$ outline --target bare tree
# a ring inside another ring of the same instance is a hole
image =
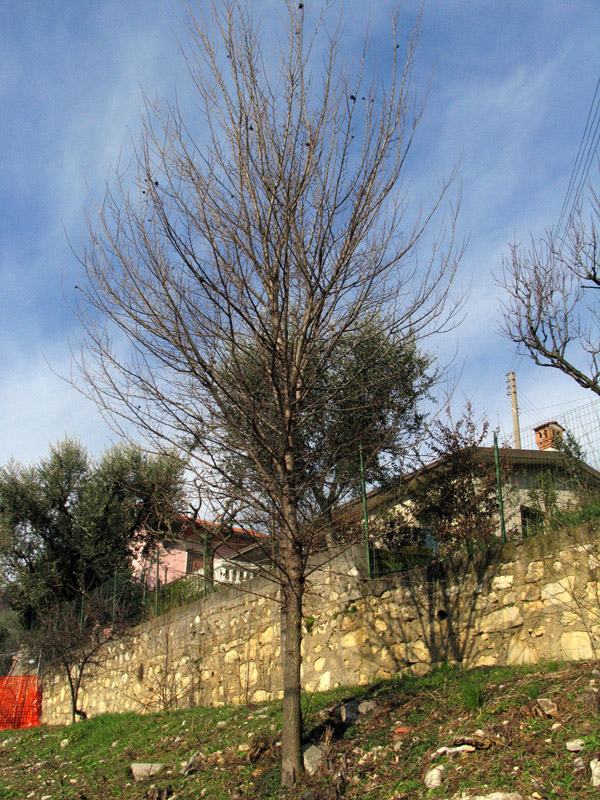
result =
[[[35,659],[41,654],[42,669],[50,674],[62,673],[69,687],[72,723],[78,719],[87,719],[87,714],[80,706],[80,691],[89,672],[104,663],[111,656],[110,643],[122,642],[130,637],[132,624],[139,619],[139,608],[141,601],[141,589],[127,579],[108,589],[104,596],[100,590],[81,596],[77,602],[48,604],[46,608],[38,613],[35,625],[21,634],[21,647]]]
[[[290,786],[302,771],[300,687],[302,603],[310,556],[321,534],[322,520],[310,491],[348,450],[348,441],[337,441],[326,454],[306,446],[307,434],[327,408],[355,403],[355,423],[348,435],[357,446],[363,438],[362,415],[389,388],[388,353],[403,336],[415,346],[426,336],[453,326],[458,305],[448,296],[459,253],[454,243],[454,208],[445,216],[439,209],[449,184],[444,182],[430,207],[409,212],[408,191],[402,186],[407,157],[422,110],[409,88],[417,30],[406,40],[398,36],[398,15],[389,22],[389,50],[375,72],[367,47],[349,64],[341,58],[342,27],[327,28],[325,17],[313,18],[302,3],[289,1],[271,60],[260,25],[252,19],[250,7],[236,0],[226,0],[212,6],[210,16],[192,19],[188,64],[204,126],[191,132],[178,105],[163,107],[147,100],[143,132],[136,149],[134,174],[116,175],[89,226],[89,245],[81,257],[87,277],[81,285],[79,313],[85,332],[76,381],[119,426],[135,425],[157,446],[170,441],[187,454],[211,501],[237,502],[249,527],[262,525],[270,535],[271,579],[278,583],[282,608],[283,707],[282,783]],[[440,232],[425,263],[417,260],[417,246],[439,210]],[[353,358],[362,346],[369,354],[369,393],[364,386],[365,360]],[[342,364],[344,378],[329,385],[320,378]],[[384,421],[389,438],[394,435],[399,418],[392,412]],[[380,343],[371,347],[375,319]],[[386,444],[380,430],[378,450]]]
[[[532,239],[529,249],[513,244],[510,256],[504,263],[501,284],[507,291],[507,298],[503,304],[502,332],[539,365],[558,369],[575,380],[579,385],[600,395],[600,307],[597,293],[600,288],[598,224],[600,219],[600,205],[598,197],[592,193],[591,221],[587,224],[581,209],[572,217],[564,240],[550,230],[539,244]]]

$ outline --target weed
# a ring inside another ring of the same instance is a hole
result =
[[[542,695],[543,687],[539,679],[528,684],[525,688],[525,692],[528,698],[533,701],[538,699]]]
[[[478,675],[471,673],[465,673],[460,685],[460,696],[464,708],[471,711],[478,711],[483,707],[485,698],[481,680]]]
[[[304,624],[306,632],[306,633],[310,635],[314,626],[315,622],[315,617],[311,615],[310,615],[304,618]]]

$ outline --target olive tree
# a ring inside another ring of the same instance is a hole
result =
[[[454,209],[440,210],[449,184],[442,181],[430,206],[412,205],[404,180],[407,158],[422,111],[410,87],[416,33],[400,36],[398,14],[390,19],[387,49],[375,71],[368,46],[348,63],[342,56],[342,24],[328,25],[327,13],[315,15],[301,3],[286,1],[283,21],[269,20],[278,44],[269,49],[265,31],[252,16],[252,7],[236,0],[224,0],[192,20],[187,59],[201,123],[189,124],[178,104],[163,106],[147,99],[131,171],[112,175],[105,198],[89,221],[89,241],[80,258],[86,272],[80,286],[79,314],[85,333],[74,379],[125,432],[134,424],[158,447],[173,443],[187,456],[211,503],[236,504],[248,527],[265,523],[277,598],[281,602],[283,681],[282,783],[290,786],[302,771],[300,689],[302,605],[311,552],[322,528],[322,516],[309,499],[349,447],[343,436],[320,448],[310,433],[327,410],[343,402],[355,420],[347,435],[358,445],[372,423],[368,410],[390,390],[385,365],[400,339],[421,348],[424,337],[453,325],[457,306],[449,294],[460,248],[454,245]],[[401,417],[393,408],[382,421],[372,459],[397,432]],[[417,250],[438,211],[439,224],[426,257],[417,259]],[[344,378],[327,383],[321,376],[336,373]]]

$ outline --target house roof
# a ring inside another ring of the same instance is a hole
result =
[[[530,465],[549,466],[564,463],[565,457],[562,452],[554,450],[537,450],[506,448],[501,448],[502,457],[508,458],[509,462],[516,465]],[[600,484],[600,472],[582,461],[578,463],[588,476]],[[493,447],[478,447],[477,449],[486,459],[493,460],[495,456]]]
[[[196,529],[208,528],[218,532],[221,527],[221,523],[205,520],[201,520],[181,515],[180,518],[182,524],[194,525]],[[245,538],[260,539],[267,538],[266,534],[261,533],[244,528],[233,526],[225,526],[225,529]]]
[[[395,505],[410,493],[412,487],[427,478],[430,473],[444,468],[448,458],[443,456],[399,478],[393,485],[382,488],[376,488],[366,493],[367,512],[376,508]],[[562,452],[550,450],[532,450],[509,448],[501,448],[500,452],[503,459],[507,459],[510,465],[519,466],[532,466],[547,467],[556,466],[564,463],[565,457]],[[476,446],[472,449],[485,461],[494,462],[495,458],[495,451],[493,447]],[[600,472],[584,462],[579,462],[583,470],[600,488]],[[357,501],[351,501],[346,506],[339,509],[340,518],[356,516]]]

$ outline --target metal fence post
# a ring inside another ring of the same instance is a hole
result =
[[[113,593],[112,616],[112,621],[113,627],[115,622],[116,603],[117,589],[117,572],[116,570],[114,576]]]
[[[159,549],[157,548],[156,573],[155,601],[155,616],[159,616],[159,585],[160,577],[159,570],[160,566],[159,553]]]
[[[500,517],[502,542],[506,544],[506,534],[504,513],[500,467],[497,433],[494,431],[494,450],[496,473],[498,498]]]
[[[364,469],[362,445],[359,445],[360,470],[361,478],[361,490],[363,507],[364,525],[365,537],[366,557],[367,573],[370,580],[372,577],[372,571],[369,539],[368,526],[368,518],[366,494],[366,487],[364,477]]]

